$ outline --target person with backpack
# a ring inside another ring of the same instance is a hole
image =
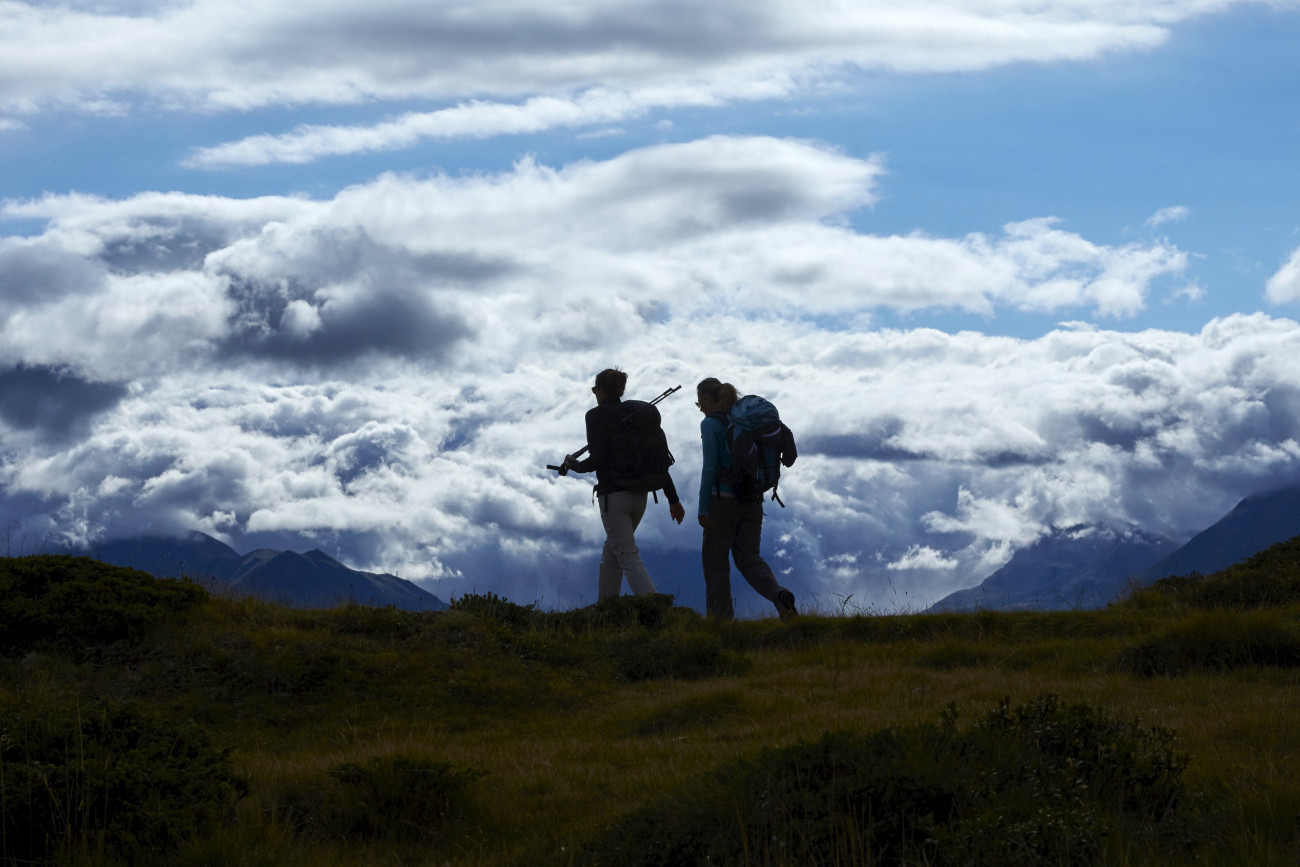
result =
[[[598,405],[587,412],[585,419],[589,456],[582,460],[567,454],[563,466],[581,474],[595,469],[597,476],[596,494],[606,537],[598,574],[598,600],[619,596],[624,575],[632,592],[637,595],[656,593],[656,588],[640,556],[634,534],[646,510],[648,495],[662,489],[667,497],[671,518],[681,525],[686,513],[667,468],[674,462],[662,430],[660,413],[653,405],[640,401],[622,401],[628,375],[619,369],[606,369],[597,375],[592,390]]]
[[[752,409],[766,403],[774,419],[776,410],[760,397],[748,396],[742,400],[734,385],[709,377],[697,384],[697,406],[705,415],[700,425],[703,448],[703,463],[697,520],[703,529],[702,560],[706,589],[706,609],[709,616],[725,621],[734,618],[729,556],[751,588],[773,604],[782,619],[797,615],[794,593],[779,584],[770,566],[761,557],[760,550],[764,492],[771,489],[774,498],[780,463],[788,459],[787,467],[795,459],[793,436],[776,418],[773,445],[764,446],[753,430],[742,430],[736,423],[745,420],[737,410]],[[783,438],[788,440],[788,447],[782,448]],[[744,460],[737,452],[744,450]]]

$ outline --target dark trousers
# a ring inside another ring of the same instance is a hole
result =
[[[715,495],[709,499],[709,526],[703,532],[702,561],[706,587],[706,608],[709,616],[724,619],[733,619],[734,613],[731,591],[729,555],[734,560],[736,567],[749,585],[763,597],[776,604],[778,594],[784,589],[778,583],[772,570],[759,554],[763,514],[761,500],[740,505],[734,498]]]

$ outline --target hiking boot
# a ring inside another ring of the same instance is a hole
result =
[[[795,598],[792,592],[787,589],[782,589],[778,594],[776,602],[776,606],[780,619],[787,619],[797,617],[797,612],[795,604]]]

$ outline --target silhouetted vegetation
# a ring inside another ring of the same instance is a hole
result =
[[[155,580],[152,576],[135,570],[110,566],[85,558],[65,556],[37,556],[20,558],[0,558],[0,655],[10,656],[36,650],[68,652],[82,657],[93,648],[119,642],[138,643],[148,628],[165,619],[191,610],[207,596],[205,590],[189,582]]]
[[[1300,625],[1293,616],[1276,610],[1196,612],[1161,630],[1155,635],[1121,652],[1116,660],[1117,668],[1144,675],[1181,675],[1197,669],[1227,671],[1255,666],[1300,667]]]
[[[401,754],[369,757],[362,761],[338,763],[319,773],[282,784],[267,798],[277,813],[286,820],[294,835],[302,840],[374,843],[379,842],[416,844],[436,842],[447,827],[471,821],[476,811],[470,790],[473,783],[485,775],[482,771],[458,768],[452,764],[416,755]]]
[[[1098,863],[1106,837],[1122,826],[1132,833],[1157,833],[1181,800],[1183,760],[1172,751],[1172,733],[1110,718],[1104,711],[1084,705],[1062,706],[1055,696],[1012,708],[1006,701],[964,730],[958,730],[956,708],[946,710],[941,724],[826,734],[814,742],[761,751],[757,756],[729,764],[612,826],[587,852],[591,863],[645,867],[703,864],[829,865],[834,864],[1030,865]]]
[[[1133,593],[1116,607],[1135,609],[1157,609],[1174,610],[1190,608],[1202,610],[1272,608],[1300,605],[1300,536],[1273,546],[1239,563],[1211,576],[1196,575],[1167,577]]]
[[[185,842],[208,833],[231,817],[235,801],[247,791],[246,782],[233,771],[228,754],[213,747],[210,733],[193,723],[178,723],[118,702],[102,700],[85,706],[64,702],[50,704],[6,696],[0,698],[0,838],[0,857],[7,863],[41,863],[68,856],[134,863],[161,861]]]
[[[411,864],[498,865],[681,864],[827,865],[1295,863],[1300,850],[1300,702],[1296,602],[1284,589],[1294,550],[1282,546],[1275,576],[1266,556],[1207,579],[1169,581],[1105,611],[874,616],[862,614],[714,623],[662,596],[623,597],[568,611],[545,611],[491,594],[462,596],[445,612],[347,607],[301,611],[251,599],[210,598],[195,586],[69,557],[0,559],[0,827],[0,861],[54,864]]]

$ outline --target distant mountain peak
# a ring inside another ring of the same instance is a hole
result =
[[[1015,552],[1010,560],[978,586],[953,593],[931,606],[930,611],[960,611],[978,608],[1010,610],[1017,609],[1090,608],[1109,603],[1130,584],[1145,585],[1169,575],[1214,574],[1276,544],[1300,536],[1300,483],[1253,492],[1238,502],[1223,518],[1180,545],[1133,524],[1118,521],[1057,526],[1030,545]]]
[[[89,554],[106,563],[136,568],[162,578],[190,577],[223,592],[250,595],[298,607],[330,607],[349,602],[374,606],[392,605],[407,610],[440,610],[448,607],[445,602],[409,581],[384,573],[371,573],[354,570],[317,548],[303,553],[262,548],[242,555],[218,540],[195,530],[182,537],[155,536],[118,540],[100,546]]]
[[[1184,545],[1150,567],[1142,576],[1142,583],[1148,584],[1163,577],[1195,573],[1210,574],[1220,571],[1274,545],[1300,535],[1300,484],[1290,484],[1253,493],[1244,498],[1220,520],[1194,536]]]
[[[1102,522],[1094,524],[1078,524],[1056,527],[1033,543],[1015,552],[1011,559],[977,586],[949,594],[929,608],[931,612],[985,609],[1010,610],[1036,609],[1051,610],[1102,607],[1146,568],[1177,547],[1177,542],[1148,533],[1135,525],[1122,522]]]

